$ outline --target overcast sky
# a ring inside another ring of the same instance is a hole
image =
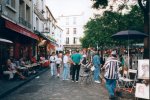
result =
[[[85,13],[85,14],[87,17],[87,19],[90,15],[91,17],[91,5],[90,5],[91,3],[90,2],[92,1],[88,0],[46,0],[46,4],[50,9],[50,10],[54,16],[56,18],[61,15],[64,14],[62,15],[67,15],[78,14]]]

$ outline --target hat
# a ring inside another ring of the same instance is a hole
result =
[[[112,51],[111,53],[112,55],[116,55],[116,51]]]

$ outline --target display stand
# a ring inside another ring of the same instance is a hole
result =
[[[150,100],[149,92],[150,94],[149,85],[150,85],[149,82],[149,77],[150,79],[149,74],[149,59],[145,59],[141,60],[138,60],[138,79],[146,80],[144,81],[146,82],[140,83],[136,83],[135,99],[136,100],[140,99],[141,97],[141,99]],[[147,79],[148,81],[147,83],[146,81]]]

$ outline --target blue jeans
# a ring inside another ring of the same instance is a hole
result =
[[[54,76],[56,73],[56,64],[55,63],[51,63],[50,65],[51,71],[51,76]]]
[[[69,64],[65,63],[63,69],[63,80],[64,80],[68,79],[69,71]]]
[[[114,96],[114,94],[116,86],[116,79],[106,79],[105,77],[106,81],[106,87],[110,96]]]
[[[95,68],[94,73],[94,81],[99,81],[100,70],[100,66],[98,65],[94,65]]]

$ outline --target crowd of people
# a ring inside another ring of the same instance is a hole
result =
[[[70,80],[73,82],[78,82],[81,74],[85,71],[85,67],[89,65],[90,63],[90,66],[94,66],[93,75],[93,81],[98,84],[102,83],[104,79],[106,88],[107,89],[111,100],[115,100],[115,96],[116,80],[118,79],[120,68],[118,67],[123,66],[124,66],[124,57],[123,59],[122,55],[118,56],[116,50],[112,51],[106,59],[105,58],[99,54],[101,53],[96,50],[93,50],[89,53],[82,51],[77,50],[70,53],[68,50],[64,55],[62,54],[55,54],[55,52],[53,52],[49,59],[50,61],[50,68],[51,72],[50,73],[52,77],[56,77],[60,78],[65,81],[66,80]],[[101,78],[101,71],[105,72],[104,73],[104,74]],[[60,72],[61,70],[59,69],[62,69],[62,72]]]
[[[118,79],[119,72],[119,68],[120,66],[124,66],[125,62],[124,57],[123,59],[122,55],[118,56],[116,50],[112,51],[109,56],[105,57],[105,58],[101,55],[99,51],[95,50],[91,50],[90,52],[81,51],[77,50],[72,52],[67,51],[63,54],[64,53],[59,53],[57,54],[54,52],[49,56],[47,60],[49,61],[50,72],[50,76],[54,78],[56,77],[61,79],[64,81],[70,80],[73,82],[79,82],[80,78],[80,75],[87,71],[86,66],[90,67],[94,66],[93,75],[93,81],[98,84],[102,83],[104,79],[105,83],[105,84],[111,99],[113,100],[115,97],[116,80]],[[13,79],[15,75],[17,75],[22,79],[26,79],[26,77],[14,66],[17,66],[13,63],[12,63],[10,59],[8,59],[3,74],[8,75],[9,75],[9,79]],[[20,66],[24,66],[25,64],[24,60],[22,57],[19,61]],[[36,63],[37,61],[35,57],[32,57],[31,62],[32,63]],[[44,57],[40,57],[41,62],[42,61],[46,59]],[[102,72],[104,72],[104,75],[102,75]],[[90,70],[89,68],[88,70]]]

